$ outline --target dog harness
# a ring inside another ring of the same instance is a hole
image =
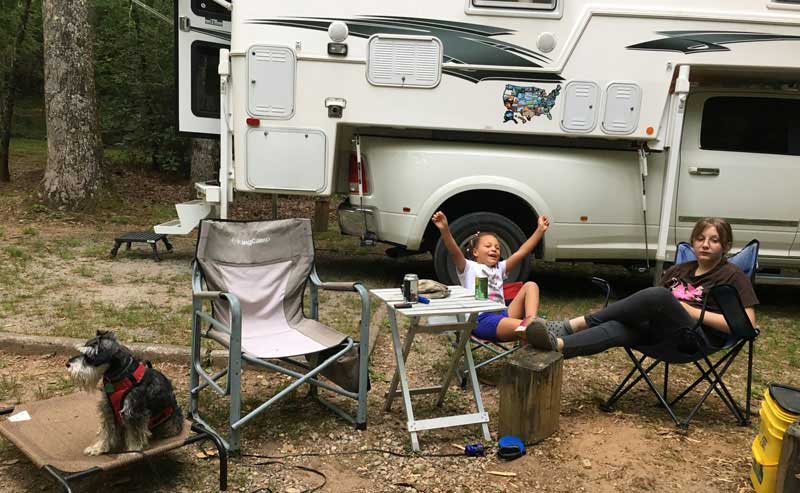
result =
[[[123,421],[121,413],[122,404],[126,395],[136,386],[140,383],[148,366],[141,362],[138,362],[137,368],[120,379],[114,382],[109,379],[104,378],[104,391],[113,409],[115,420],[118,425],[122,425]],[[171,417],[174,411],[170,405],[159,414],[150,418],[148,427],[151,431]]]

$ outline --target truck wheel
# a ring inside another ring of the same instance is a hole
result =
[[[478,231],[495,233],[501,246],[501,258],[506,259],[521,246],[527,238],[522,230],[513,222],[497,213],[485,212],[477,212],[468,214],[458,218],[450,223],[450,230],[456,242],[463,251],[472,235]],[[449,285],[458,285],[459,283],[455,266],[443,242],[440,237],[433,252],[434,268],[439,281]],[[531,269],[530,256],[509,272],[506,282],[525,281],[529,279]]]

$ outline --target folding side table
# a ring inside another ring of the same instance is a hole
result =
[[[375,289],[370,292],[387,304],[391,326],[392,338],[397,365],[385,403],[385,411],[389,410],[395,396],[402,394],[407,418],[407,427],[411,437],[412,449],[419,452],[418,432],[433,429],[474,424],[481,424],[484,439],[491,440],[488,425],[489,418],[483,407],[479,386],[471,351],[468,344],[471,331],[475,328],[478,312],[501,311],[507,307],[503,304],[491,301],[474,299],[474,293],[459,286],[449,286],[450,294],[448,298],[431,300],[429,304],[415,303],[411,308],[395,309],[394,304],[404,302],[400,288]],[[415,336],[420,333],[441,334],[454,331],[458,333],[458,342],[452,358],[440,385],[413,389],[409,387],[405,364]],[[455,375],[458,361],[464,353],[467,373],[470,379],[477,410],[475,413],[418,420],[414,418],[411,395],[434,393],[438,393],[437,406],[441,406],[450,383]],[[401,344],[397,321],[397,312],[412,319],[405,341]],[[455,316],[456,322],[439,324],[419,324],[421,317]],[[399,382],[400,390],[396,390]]]

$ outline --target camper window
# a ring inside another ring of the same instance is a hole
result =
[[[231,20],[230,12],[226,9],[212,0],[191,0],[191,10],[195,15],[209,19],[229,21]]]
[[[193,114],[200,117],[219,118],[220,112],[220,82],[218,73],[219,55],[219,50],[228,46],[196,41],[191,45],[191,109]]]
[[[800,99],[791,99],[719,96],[710,98],[705,102],[703,110],[700,147],[705,150],[725,151],[785,155],[800,156]]]
[[[553,10],[556,6],[557,0],[472,0],[472,4],[477,7],[493,7],[535,10]]]

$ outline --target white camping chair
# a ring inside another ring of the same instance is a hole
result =
[[[240,430],[247,422],[304,383],[311,384],[311,394],[336,413],[361,429],[366,429],[369,303],[367,291],[360,283],[321,283],[313,266],[314,252],[310,221],[305,219],[241,222],[218,220],[205,220],[200,223],[193,273],[192,361],[191,365],[189,410],[193,418],[211,428],[200,416],[199,399],[200,392],[209,387],[222,396],[229,396],[229,437],[225,447],[234,451],[240,449]],[[361,299],[360,343],[318,322],[318,293],[319,289],[357,292]],[[242,361],[293,376],[296,381],[242,416],[241,393]],[[204,336],[229,349],[228,367],[213,375],[206,372],[201,365],[201,340]],[[319,395],[318,387],[358,400],[357,412],[354,417]],[[307,280],[310,280],[310,319],[303,314],[303,295]],[[203,311],[205,302],[210,302],[212,312]],[[320,380],[321,373],[332,381]],[[227,376],[224,386],[217,382]]]

